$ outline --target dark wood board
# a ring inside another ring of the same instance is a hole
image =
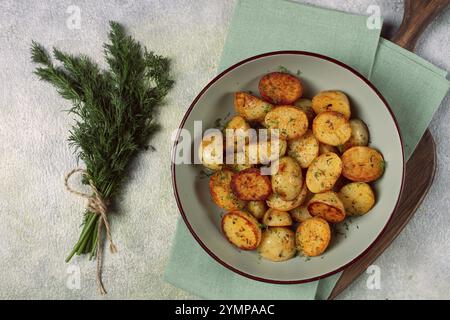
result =
[[[429,130],[426,131],[414,152],[411,156],[406,165],[406,172],[403,191],[400,198],[400,203],[384,233],[370,251],[368,252],[356,262],[345,269],[335,286],[328,299],[334,299],[343,291],[371,265],[397,237],[409,221],[425,197],[433,181],[436,168],[436,149],[434,140]],[[392,39],[395,43],[409,50],[413,51],[417,41],[421,34],[437,15],[443,11],[449,4],[450,0],[405,0],[404,6],[405,8],[403,20],[397,32]]]

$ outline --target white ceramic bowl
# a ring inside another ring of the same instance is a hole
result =
[[[194,137],[194,120],[203,120],[203,130],[214,127],[215,119],[224,118],[234,113],[233,102],[233,93],[237,91],[251,91],[258,95],[258,81],[266,73],[279,70],[281,65],[294,73],[298,70],[305,89],[303,96],[310,97],[322,90],[338,89],[346,93],[350,100],[353,117],[361,118],[368,126],[371,138],[370,145],[380,150],[384,156],[386,163],[386,169],[383,177],[374,184],[377,200],[375,206],[367,215],[353,219],[338,227],[344,234],[335,234],[329,247],[322,256],[308,259],[299,256],[284,262],[272,262],[259,258],[257,252],[239,250],[230,244],[223,235],[220,228],[221,215],[222,211],[211,201],[208,184],[209,179],[202,174],[203,166],[188,164],[172,165],[172,175],[175,197],[182,216],[192,235],[209,255],[226,267],[242,275],[256,280],[274,283],[299,283],[316,280],[340,271],[366,253],[381,235],[397,205],[402,188],[404,175],[404,160],[402,143],[397,123],[386,101],[373,85],[355,70],[340,62],[325,56],[307,52],[295,51],[280,51],[259,55],[239,62],[217,76],[198,95],[184,116],[180,127],[189,130]],[[175,142],[173,156],[179,151]]]

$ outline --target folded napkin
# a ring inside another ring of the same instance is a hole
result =
[[[287,1],[261,0],[240,0],[236,6],[221,59],[219,71],[245,58],[265,52],[288,49],[310,51],[330,56],[355,68],[368,77],[372,74],[371,79],[390,103],[400,123],[408,157],[422,135],[449,86],[445,73],[422,59],[385,40],[379,41],[380,29],[367,29],[365,17],[302,5]],[[181,218],[178,223],[170,258],[165,273],[165,280],[174,285],[204,298],[215,299],[326,299],[329,295],[340,275],[338,274],[319,281],[296,285],[275,285],[254,281],[233,273],[209,257],[192,237]]]

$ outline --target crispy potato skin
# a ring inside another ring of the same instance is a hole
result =
[[[211,196],[213,201],[220,207],[226,210],[239,210],[245,207],[245,202],[237,198],[232,191],[231,187],[231,183],[233,175],[234,175],[232,171],[226,168],[221,170],[214,173],[210,178],[209,184]]]
[[[350,180],[357,182],[371,182],[380,178],[384,172],[384,160],[382,155],[376,150],[372,148],[364,146],[356,146],[358,147],[353,147],[344,152],[341,158],[343,167],[342,172],[343,176]]]
[[[278,210],[270,208],[271,209],[268,209],[264,215],[263,219],[263,223],[268,226],[281,227],[287,226],[291,226],[292,224],[292,219],[288,212]]]
[[[279,210],[280,211],[289,211],[299,206],[305,201],[308,196],[308,189],[305,183],[304,183],[301,190],[300,194],[293,200],[289,201],[283,200],[278,194],[274,193],[268,198],[266,202],[268,206],[268,207]]]
[[[305,134],[308,129],[308,119],[306,115],[303,111],[296,107],[289,105],[281,105],[274,108],[269,112],[267,114],[265,118],[265,124],[266,128],[271,129],[279,129],[279,138],[284,140],[288,140],[298,138]]]
[[[248,121],[263,122],[267,113],[271,110],[273,106],[269,103],[254,96],[245,92],[236,92],[234,96],[234,105],[236,112]]]
[[[295,239],[295,235],[293,231],[288,228],[282,227],[268,227],[262,234],[262,239],[258,249],[259,254],[264,258],[275,262],[288,260],[294,256],[296,252]]]
[[[344,205],[336,193],[332,191],[328,191],[321,193],[315,194],[308,204],[308,210],[312,216],[317,216],[322,218],[331,223],[336,223],[340,222],[344,220],[346,216]]]
[[[287,153],[290,157],[293,157],[300,164],[301,168],[308,168],[313,161],[319,154],[319,143],[310,130],[308,130],[302,137],[295,139],[290,140],[288,144],[288,148]]]
[[[288,201],[293,200],[297,197],[301,190],[303,185],[303,177],[301,167],[295,159],[286,156],[280,159],[276,162],[274,162],[273,171],[271,177],[272,188],[273,192],[279,194],[282,199]]]
[[[319,142],[333,146],[343,145],[351,136],[351,127],[348,120],[341,114],[336,112],[331,111],[327,111],[319,114],[314,118],[312,129],[315,136]]]
[[[342,171],[342,163],[340,158],[334,153],[329,152],[321,155],[315,159],[309,167],[306,174],[306,184],[309,190],[314,193],[318,193],[326,191],[331,190],[340,176]]]
[[[227,213],[223,216],[221,226],[224,234],[230,243],[243,250],[253,250],[257,248],[261,241],[262,233],[258,223],[256,219],[250,214],[246,212],[242,211],[232,211]]]
[[[296,242],[298,250],[306,256],[312,257],[321,255],[325,251],[328,246],[330,242],[331,236],[331,230],[329,225],[326,220],[318,217],[313,217],[302,222],[298,227],[296,231]]]
[[[375,203],[375,195],[371,187],[367,183],[361,182],[354,182],[346,185],[342,187],[338,195],[342,202],[345,208],[347,215],[352,216],[359,216],[365,214],[371,210]]]
[[[266,201],[249,201],[247,204],[247,209],[257,220],[262,219],[267,210],[267,206],[265,202]]]
[[[261,175],[260,169],[253,168],[251,169],[247,169],[233,175],[231,182],[231,188],[233,192],[239,199],[244,200],[249,200],[258,201],[265,200],[271,195],[272,191],[271,182],[268,176]]]
[[[259,91],[262,97],[266,100],[273,104],[292,104],[301,97],[303,92],[303,88],[301,83],[299,79],[292,75],[287,73],[277,72],[272,72],[262,77],[259,83]]]
[[[332,111],[337,112],[343,115],[347,120],[350,119],[351,114],[349,101],[347,96],[342,92],[334,90],[329,90],[327,91],[323,91],[313,97],[312,102],[312,107],[315,113],[318,114],[322,112],[328,111]]]

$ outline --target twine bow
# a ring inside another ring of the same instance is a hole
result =
[[[106,237],[109,243],[111,253],[116,253],[117,249],[112,240],[110,229],[110,225],[107,218],[107,202],[101,195],[91,179],[89,179],[89,185],[92,191],[92,194],[83,193],[73,189],[69,186],[68,181],[71,176],[79,172],[87,176],[87,170],[80,168],[76,168],[69,172],[65,177],[65,188],[71,193],[87,199],[87,209],[93,213],[99,215],[98,232],[98,239],[96,252],[97,260],[96,281],[101,294],[106,294],[106,291],[102,281],[102,261],[103,247],[101,237],[103,230],[103,226],[105,226],[106,232]]]

